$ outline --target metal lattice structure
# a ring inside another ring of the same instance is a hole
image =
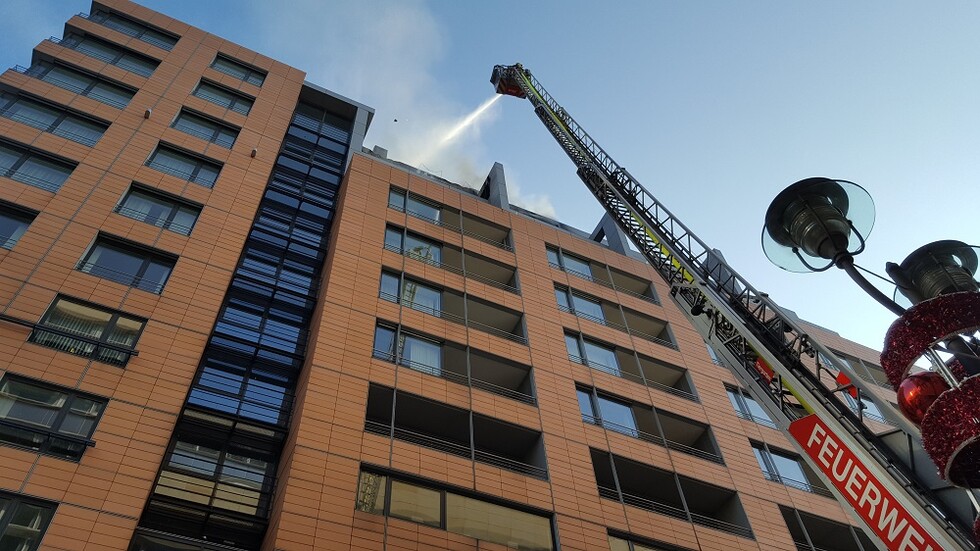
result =
[[[876,403],[898,429],[884,439],[866,426],[862,419],[833,394],[843,389],[830,389],[820,382],[820,371],[829,368],[848,374],[859,391],[858,401],[875,399],[864,381],[846,364],[812,338],[794,318],[784,313],[767,295],[756,290],[620,165],[563,109],[528,70],[518,65],[496,65],[491,79],[499,93],[528,98],[542,123],[574,163],[581,180],[670,287],[672,297],[708,344],[723,356],[730,369],[785,432],[793,420],[815,413],[857,456],[922,526],[948,550],[974,549],[966,524],[972,522],[975,499],[965,491],[950,487],[935,477],[935,467],[917,455],[922,446],[917,429],[886,403]],[[804,453],[803,457],[820,473],[814,461]]]

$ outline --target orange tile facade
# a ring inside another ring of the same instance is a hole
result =
[[[724,385],[737,386],[734,376],[711,361],[701,338],[669,299],[669,290],[652,268],[591,241],[407,171],[371,155],[355,153],[342,188],[316,317],[278,478],[264,550],[394,549],[501,550],[505,547],[404,520],[354,511],[359,471],[366,464],[554,515],[557,539],[562,550],[609,549],[609,529],[696,550],[796,550],[777,505],[785,505],[845,524],[853,522],[835,500],[765,480],[753,453],[750,438],[788,451],[794,448],[781,432],[735,417]],[[79,165],[56,195],[4,177],[0,183],[0,199],[41,212],[13,250],[0,249],[0,314],[36,323],[59,293],[148,319],[137,346],[139,353],[124,369],[26,342],[31,329],[0,320],[0,376],[7,372],[108,398],[90,447],[77,463],[0,444],[0,490],[58,503],[42,543],[42,549],[127,549],[144,507],[300,93],[305,73],[124,0],[105,0],[105,6],[181,36],[170,53],[78,16],[67,24],[161,61],[151,77],[144,78],[45,40],[36,51],[139,89],[127,107],[119,110],[12,70],[2,74],[0,83],[112,123],[100,141],[91,148],[1,117],[0,134],[10,140],[69,159]],[[548,475],[547,481],[364,430],[369,383],[376,383],[542,432]],[[598,497],[590,447],[737,491],[755,536],[752,540]],[[537,405],[522,403],[371,357],[378,318],[532,367]],[[725,464],[704,460],[583,422],[576,398],[576,382],[711,426]],[[382,267],[524,314],[528,346],[378,298]],[[563,338],[566,329],[687,369],[700,401],[692,401],[569,361]],[[100,231],[180,256],[164,291],[159,296],[74,269]],[[387,223],[515,268],[521,288],[518,295],[382,248]],[[553,292],[557,283],[668,322],[677,350],[559,311]],[[184,236],[113,213],[113,207],[134,181],[205,205],[192,235]],[[513,252],[387,207],[391,185],[509,229]],[[653,282],[663,306],[572,276],[548,265],[546,243]],[[211,190],[143,166],[160,140],[224,162],[218,183]],[[230,151],[169,127],[183,105],[242,128]],[[257,98],[247,117],[190,95],[202,76]],[[207,67],[218,51],[269,72],[260,88]],[[827,332],[824,344],[873,362],[867,351]]]

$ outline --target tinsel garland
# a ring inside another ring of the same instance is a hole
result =
[[[896,391],[912,364],[932,345],[956,334],[973,332],[980,328],[980,292],[958,292],[939,296],[911,307],[890,326],[886,336],[881,359],[881,365]],[[957,365],[959,373],[955,373],[959,378],[963,376],[962,367]]]
[[[924,448],[938,467],[941,475],[952,483],[960,486],[971,487],[980,486],[980,418],[980,376],[973,376],[962,381],[960,387],[949,390],[940,395],[928,410],[922,422],[921,431]]]

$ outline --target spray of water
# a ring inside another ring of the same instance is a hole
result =
[[[464,117],[457,123],[436,143],[421,154],[413,163],[416,167],[423,164],[473,126],[488,109],[502,96],[498,94],[494,94],[488,99],[470,113]]]

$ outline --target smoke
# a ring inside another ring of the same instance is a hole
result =
[[[449,140],[444,139],[478,108],[486,96],[467,99],[465,104],[446,95],[447,84],[435,76],[450,49],[449,36],[425,4],[410,0],[397,2],[376,0],[325,4],[319,0],[290,1],[289,9],[282,9],[269,2],[251,4],[262,24],[261,51],[277,51],[285,62],[308,70],[307,79],[375,108],[376,114],[365,142],[367,146],[376,144],[388,150],[390,158],[402,161],[459,184],[479,188],[493,164],[481,139],[481,129],[493,123],[500,114],[499,104],[491,105]],[[555,211],[545,196],[524,197],[509,185],[511,201],[544,214]]]

